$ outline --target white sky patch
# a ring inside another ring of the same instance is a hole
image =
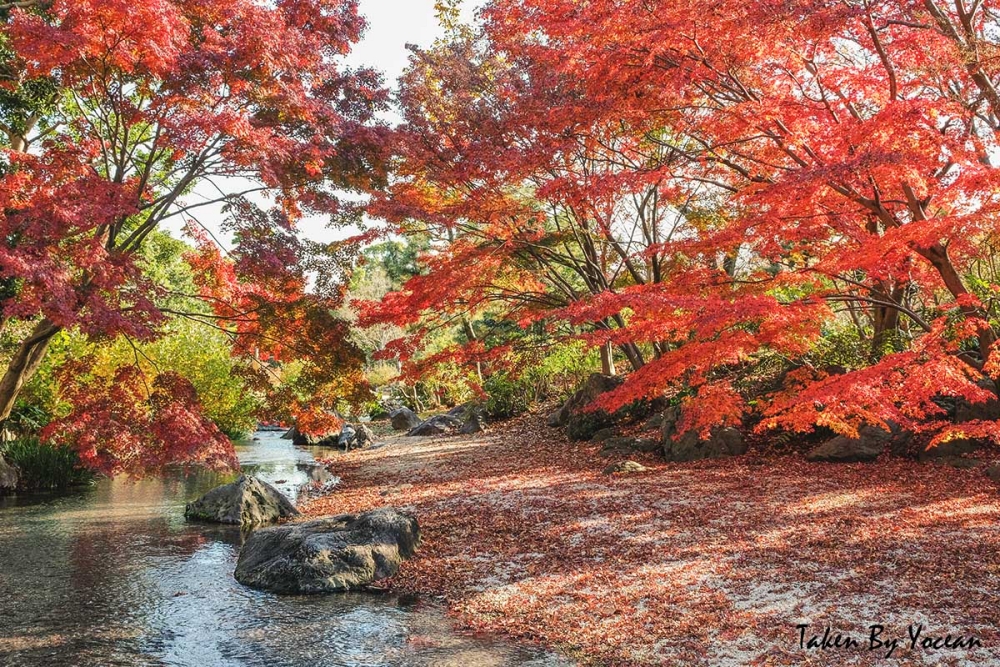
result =
[[[350,68],[371,67],[383,73],[386,85],[394,88],[399,77],[408,65],[410,52],[405,48],[408,43],[427,48],[443,35],[434,11],[434,0],[359,0],[360,11],[368,21],[368,27],[362,39],[345,59]],[[298,228],[302,236],[320,242],[330,242],[342,239],[357,233],[356,229],[329,229],[326,218],[317,216],[304,219],[299,222]],[[231,247],[231,239],[220,230],[224,218],[221,204],[205,205],[193,211],[198,223],[207,229],[226,248]],[[200,184],[188,197],[190,202],[213,200],[219,198],[219,190],[208,184]],[[251,187],[247,181],[233,179],[217,183],[228,195]],[[184,222],[179,215],[167,223],[163,229],[178,237]],[[463,19],[471,22],[478,3],[467,0],[463,9]],[[398,115],[390,111],[383,119],[391,123],[398,122]],[[251,200],[266,207],[267,199],[250,195]],[[347,194],[344,198],[357,201],[358,197]]]

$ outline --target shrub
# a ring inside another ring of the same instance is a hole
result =
[[[36,437],[25,437],[2,444],[2,453],[7,462],[18,467],[21,473],[20,486],[26,489],[36,490],[47,489],[63,489],[90,483],[94,478],[93,473],[81,467],[76,452],[70,448],[43,442]]]
[[[504,419],[513,417],[526,412],[529,408],[534,398],[533,384],[526,378],[513,378],[504,372],[496,372],[483,382],[483,391],[487,394],[486,407],[486,412],[492,419]]]

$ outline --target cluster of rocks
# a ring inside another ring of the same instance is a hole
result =
[[[379,580],[396,575],[402,561],[413,556],[420,539],[418,522],[411,514],[392,508],[383,508],[361,514],[348,514],[254,530],[246,539],[237,562],[235,578],[247,586],[276,593],[299,594],[338,592],[363,588]],[[188,520],[236,525],[249,529],[300,515],[292,502],[272,486],[252,476],[242,476],[235,482],[217,487],[186,506],[185,515]]]
[[[576,393],[548,418],[548,426],[563,428],[571,439],[601,443],[600,455],[621,460],[635,454],[660,453],[666,461],[681,462],[737,456],[747,453],[747,444],[740,430],[730,427],[716,427],[707,432],[689,430],[679,432],[682,414],[680,407],[666,407],[650,403],[628,406],[613,413],[591,407],[601,395],[620,386],[622,379],[594,373]],[[971,439],[955,439],[930,449],[918,447],[913,433],[889,422],[888,429],[869,426],[862,428],[855,439],[831,433],[823,440],[815,443],[805,454],[806,459],[814,462],[837,463],[870,462],[887,452],[899,456],[909,456],[924,461],[965,468],[986,465],[982,461],[969,457],[985,444]],[[963,399],[941,398],[938,403],[954,423],[1000,419],[1000,399],[973,404]],[[605,474],[620,474],[639,471],[640,464],[626,460],[606,467]],[[1000,467],[987,469],[987,474],[1000,480]],[[620,428],[626,425],[634,435],[620,435]]]
[[[301,432],[294,426],[281,437],[292,441],[295,446],[336,447],[347,451],[369,447],[375,444],[375,436],[368,426],[360,422],[353,424],[345,422],[341,428],[318,435],[312,435]]]
[[[717,428],[706,434],[691,430],[679,434],[677,427],[682,415],[678,407],[667,408],[655,402],[642,402],[623,407],[613,413],[591,407],[600,395],[617,388],[622,382],[621,378],[594,373],[575,394],[547,419],[550,427],[564,427],[569,437],[575,440],[588,440],[602,444],[601,455],[611,457],[627,456],[631,454],[660,452],[667,460],[680,462],[740,455],[746,452],[746,446],[739,431],[732,428]],[[637,423],[644,420],[637,436],[620,436],[617,427],[625,422]]]
[[[390,414],[392,429],[398,432],[405,432],[407,436],[435,436],[457,434],[472,434],[485,432],[486,428],[484,416],[480,407],[473,404],[465,404],[454,408],[446,413],[434,416],[422,421],[419,416],[408,408],[399,408]]]
[[[986,442],[968,438],[956,438],[929,448],[922,446],[913,433],[890,421],[887,429],[870,426],[861,427],[857,438],[834,436],[810,450],[806,455],[807,460],[819,462],[872,462],[887,451],[898,456],[916,458],[921,462],[947,465],[958,468],[973,468],[986,465],[984,461],[968,456],[986,447]],[[945,410],[945,417],[957,425],[972,421],[995,421],[1000,419],[1000,400],[994,399],[974,404],[962,398],[941,397],[935,401]]]

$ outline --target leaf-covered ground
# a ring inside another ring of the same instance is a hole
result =
[[[385,446],[340,457],[332,464],[344,482],[333,493],[306,506],[311,515],[360,511],[391,504],[417,513],[424,538],[418,554],[390,584],[396,589],[443,596],[466,627],[538,641],[588,663],[614,665],[1000,665],[1000,511],[996,486],[981,473],[891,459],[874,464],[809,464],[795,457],[738,459],[669,465],[649,457],[650,472],[610,477],[601,473],[610,460],[597,456],[597,445],[571,443],[536,416],[527,416],[478,437],[390,438]],[[983,647],[938,650],[909,647],[908,625],[923,624],[921,636],[976,635]],[[827,626],[858,640],[858,648],[801,649],[799,623],[820,635]],[[884,638],[900,638],[899,646],[887,662],[885,650],[868,650],[871,624],[885,625]]]

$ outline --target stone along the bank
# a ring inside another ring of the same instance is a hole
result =
[[[357,589],[396,574],[402,561],[412,557],[419,541],[419,528],[416,518],[409,514],[392,508],[384,508],[357,515],[342,515],[258,530],[248,538],[240,554],[234,577],[244,585],[276,593],[291,594],[331,593]]]

